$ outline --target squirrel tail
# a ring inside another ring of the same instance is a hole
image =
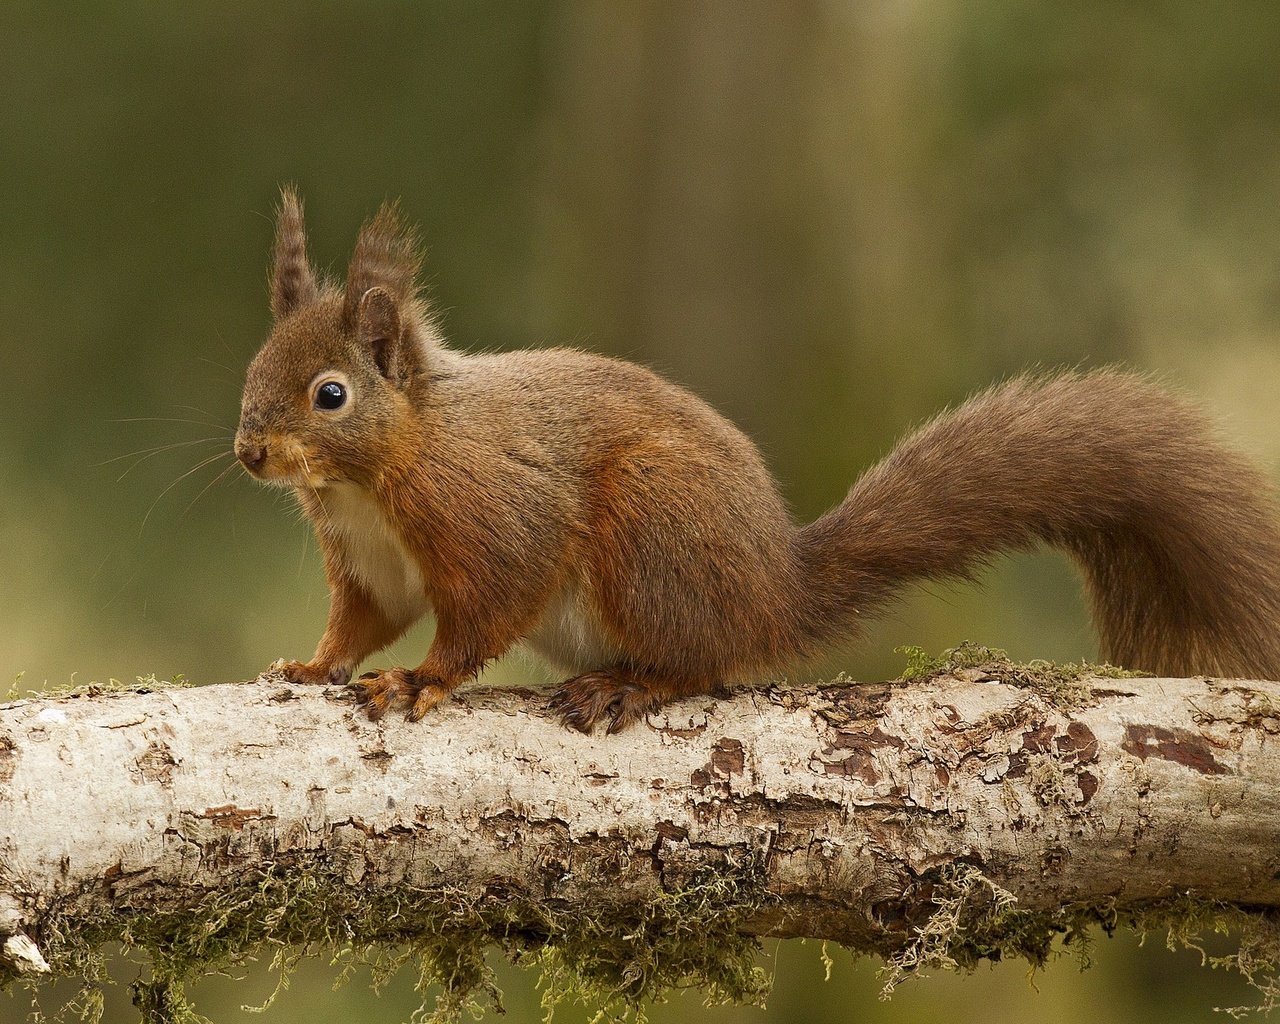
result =
[[[1199,410],[1143,378],[1111,370],[1037,378],[1023,377],[993,388],[920,428],[857,480],[843,503],[797,533],[796,552],[813,635],[796,639],[806,648],[847,630],[909,583],[942,578],[967,578],[997,553],[1045,543],[1070,552],[1084,572],[1104,658],[1118,665],[1170,675],[1205,674],[1280,679],[1280,529],[1271,486],[1257,469],[1220,442]]]

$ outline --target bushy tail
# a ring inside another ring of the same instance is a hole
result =
[[[1111,370],[1046,378],[1020,378],[987,391],[917,430],[857,481],[842,504],[799,532],[796,543],[812,620],[831,633],[843,632],[909,582],[969,576],[993,555],[1042,542],[1068,550],[1084,569],[1104,658],[1116,664],[1171,675],[1206,674],[1280,679],[1280,529],[1271,487],[1257,469],[1221,443],[1197,408],[1143,379]]]

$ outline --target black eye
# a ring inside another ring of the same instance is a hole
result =
[[[346,389],[339,383],[331,381],[320,386],[317,390],[315,398],[315,406],[321,410],[331,411],[341,408],[345,403],[347,398]]]

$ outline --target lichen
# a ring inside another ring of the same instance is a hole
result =
[[[1241,714],[1226,714],[1204,710],[1188,698],[1188,703],[1193,711],[1193,720],[1200,725],[1209,725],[1220,722],[1256,729],[1273,735],[1280,734],[1280,708],[1272,695],[1267,692],[1234,681],[1221,684],[1222,688],[1237,696],[1242,704]]]
[[[678,891],[660,892],[647,899],[622,899],[584,914],[581,908],[493,888],[481,895],[444,887],[430,890],[407,887],[359,888],[325,873],[320,866],[276,868],[233,890],[158,894],[167,904],[139,912],[118,911],[107,918],[77,914],[74,899],[52,909],[33,931],[56,977],[81,980],[76,996],[53,1013],[54,1019],[96,1022],[102,1013],[102,987],[110,983],[104,946],[119,942],[122,956],[139,966],[140,979],[133,984],[133,998],[145,1021],[160,1024],[196,1024],[203,1020],[184,997],[185,983],[202,976],[236,970],[255,959],[270,958],[284,989],[292,968],[306,956],[327,955],[344,980],[360,966],[371,968],[376,989],[406,966],[415,966],[423,1005],[413,1019],[454,1022],[502,1003],[484,954],[493,945],[513,961],[534,965],[539,971],[548,1020],[559,1002],[574,1001],[595,1009],[597,1019],[644,1021],[644,1005],[677,988],[698,987],[710,1003],[761,1003],[770,982],[757,963],[758,941],[742,931],[742,923],[772,900],[763,888],[763,866],[755,863],[705,872]],[[37,1001],[45,985],[9,975],[3,986],[30,985]]]
[[[1014,896],[972,864],[960,862],[945,866],[921,882],[934,909],[897,950],[886,955],[881,996],[888,999],[901,982],[930,970],[970,972],[981,962],[1020,958],[1037,970],[1059,955],[1074,954],[1082,970],[1090,966],[1092,935],[1098,929],[1109,935],[1122,926],[1136,931],[1143,939],[1162,932],[1168,950],[1189,949],[1199,952],[1203,966],[1237,972],[1259,995],[1255,1005],[1219,1008],[1232,1017],[1269,1013],[1280,1005],[1280,916],[1270,910],[1244,908],[1199,897],[1190,892],[1119,908],[1113,900],[1069,904],[1049,910],[1022,909]],[[1203,939],[1207,934],[1236,935],[1236,952],[1216,957],[1204,950]]]
[[[1200,953],[1202,966],[1238,973],[1258,994],[1258,1002],[1247,1006],[1220,1007],[1216,1009],[1234,1018],[1270,1013],[1280,1005],[1280,915],[1275,910],[1242,907],[1198,898],[1191,892],[1129,912],[1125,922],[1145,936],[1150,933],[1164,931],[1166,947],[1171,950],[1190,949]],[[1207,934],[1236,935],[1236,952],[1219,956],[1208,954],[1202,941]]]
[[[888,998],[907,976],[929,969],[960,970],[971,969],[977,961],[998,952],[1013,930],[1011,926],[1017,917],[1016,897],[990,880],[975,866],[955,863],[942,869],[936,884],[930,884],[929,899],[936,908],[923,923],[917,926],[911,939],[889,957],[883,971],[882,998]],[[1034,958],[1042,963],[1048,953],[1037,940]]]
[[[1019,664],[1012,660],[1005,651],[968,641],[945,650],[936,658],[917,645],[896,648],[894,652],[907,656],[907,665],[899,678],[903,681],[925,681],[945,674],[989,678],[1033,690],[1057,707],[1076,708],[1090,703],[1091,692],[1086,680],[1100,678],[1116,679],[1145,677],[1147,673],[1120,668],[1110,665],[1085,662],[1057,663],[1041,659]]]

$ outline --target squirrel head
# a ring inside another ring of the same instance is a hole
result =
[[[235,447],[236,455],[253,476],[273,484],[316,488],[343,481],[366,483],[378,472],[377,452],[403,429],[413,409],[407,394],[426,376],[436,339],[416,284],[420,261],[416,236],[402,225],[396,204],[386,204],[361,227],[343,288],[320,280],[308,260],[302,205],[292,188],[281,192],[270,281],[273,328],[247,370]]]

